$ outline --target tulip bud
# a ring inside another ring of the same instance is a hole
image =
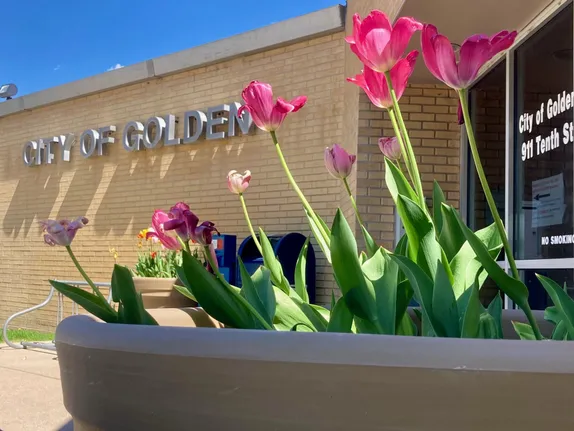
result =
[[[233,193],[238,194],[242,194],[248,188],[251,177],[251,172],[248,170],[245,171],[243,175],[234,170],[233,170],[228,173],[227,180],[229,190]]]
[[[400,145],[396,137],[381,137],[378,142],[379,147],[384,156],[391,160],[399,160],[401,156],[401,150]]]
[[[345,179],[351,174],[352,167],[356,160],[356,156],[350,154],[343,148],[337,144],[334,144],[332,148],[326,148],[324,156],[325,161],[325,165],[328,171],[334,178]]]

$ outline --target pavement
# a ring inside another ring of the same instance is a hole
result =
[[[65,409],[63,404],[58,363],[56,353],[43,350],[21,349],[14,349],[0,343],[0,431],[72,431],[71,417]]]

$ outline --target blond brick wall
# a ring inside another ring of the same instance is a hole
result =
[[[438,180],[450,204],[458,208],[460,197],[460,127],[457,122],[457,101],[455,92],[441,85],[427,84],[410,84],[400,101],[400,105],[411,139],[422,179],[424,191],[428,198],[432,197],[433,180]],[[394,204],[384,181],[384,158],[378,147],[378,139],[383,136],[394,136],[393,128],[387,113],[371,104],[364,93],[361,97],[359,119],[359,145],[357,198],[359,207],[368,229],[373,237],[386,247],[392,249],[394,245]]]
[[[109,281],[114,260],[107,252],[110,246],[118,249],[120,263],[132,266],[137,256],[136,233],[148,226],[154,209],[165,208],[180,200],[187,201],[202,220],[212,220],[223,233],[238,234],[238,244],[248,233],[238,200],[226,188],[225,174],[232,169],[253,171],[253,180],[246,196],[252,220],[269,234],[296,231],[309,234],[307,221],[298,199],[287,183],[268,135],[259,131],[255,135],[234,137],[226,141],[199,141],[195,144],[131,153],[120,147],[121,131],[128,120],[144,121],[151,116],[172,113],[178,116],[177,135],[183,136],[182,112],[240,100],[243,87],[252,79],[270,82],[276,94],[288,98],[304,93],[310,99],[304,109],[290,116],[278,133],[287,160],[296,179],[316,210],[330,223],[340,200],[339,184],[326,173],[323,162],[323,149],[343,139],[344,41],[341,33],[302,42],[245,57],[0,118],[2,162],[0,166],[0,208],[2,251],[0,263],[0,322],[14,312],[40,302],[49,290],[47,278],[80,279],[63,249],[44,246],[37,223],[40,219],[88,216],[90,225],[78,234],[73,246],[79,258],[95,281]],[[73,149],[71,162],[28,168],[22,164],[21,153],[25,141],[72,132],[79,136],[85,129],[117,125],[116,144],[111,145],[107,155],[82,159],[77,146]],[[53,329],[56,317],[54,300],[45,310],[33,313],[14,322],[16,326],[40,329]],[[333,282],[330,270],[316,245],[318,260],[318,301],[328,303]]]

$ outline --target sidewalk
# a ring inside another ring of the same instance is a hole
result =
[[[55,352],[48,352],[40,350],[18,350],[10,348],[4,344],[0,344],[0,431],[72,431],[71,419],[63,405],[58,364]]]

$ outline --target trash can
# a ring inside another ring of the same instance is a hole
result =
[[[270,242],[275,254],[282,266],[284,275],[293,287],[295,283],[295,274],[296,264],[301,250],[307,238],[300,233],[292,232],[292,233],[268,236]],[[238,255],[242,260],[249,274],[253,274],[263,263],[263,259],[250,235],[241,244],[238,251]],[[310,243],[307,250],[306,271],[306,283],[310,302],[315,304],[316,290],[316,261],[313,247]],[[237,267],[236,278],[237,286],[241,286],[241,277],[239,271],[239,267]]]
[[[214,235],[212,240],[219,269],[222,274],[230,284],[235,285],[237,269],[236,260],[236,235]]]

